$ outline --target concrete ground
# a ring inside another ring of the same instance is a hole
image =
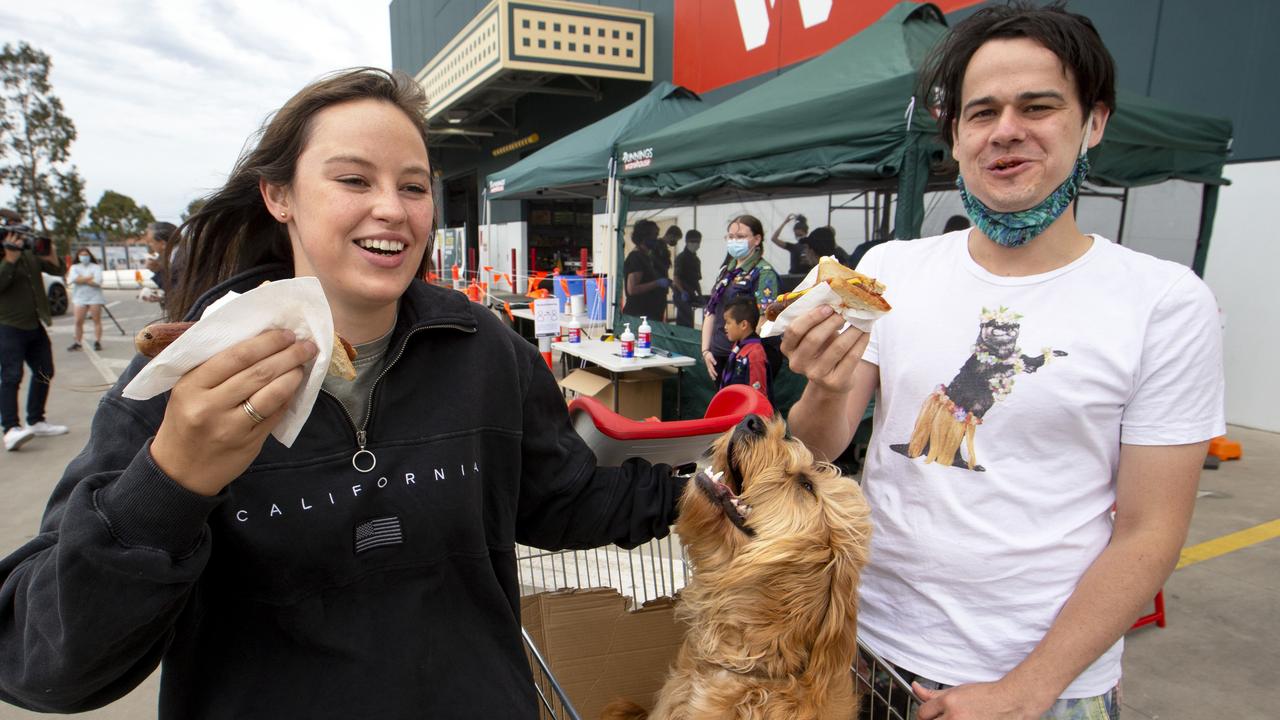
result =
[[[1149,626],[1129,633],[1125,657],[1124,718],[1139,719],[1189,720],[1275,718],[1280,714],[1268,709],[1270,693],[1280,686],[1280,571],[1280,538],[1265,539],[1269,533],[1259,532],[1256,537],[1207,545],[1210,557],[1177,570],[1165,587],[1168,627]],[[132,291],[108,291],[109,306],[129,334],[123,337],[105,317],[104,352],[66,352],[73,335],[70,315],[56,320],[51,332],[57,370],[47,412],[49,420],[72,428],[68,436],[35,439],[18,452],[0,454],[0,555],[9,553],[34,535],[48,497],[63,468],[84,445],[98,397],[132,357],[132,334],[159,315],[156,306],[135,302]],[[1204,472],[1188,546],[1198,545],[1280,519],[1280,435],[1232,426],[1228,436],[1243,443],[1244,458]],[[159,675],[154,675],[131,694],[108,707],[79,716],[96,720],[144,720],[154,718]],[[0,720],[45,717],[0,703]]]

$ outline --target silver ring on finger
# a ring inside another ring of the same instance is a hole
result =
[[[245,412],[254,423],[256,425],[262,423],[266,418],[256,411],[248,399],[243,402],[242,407]]]

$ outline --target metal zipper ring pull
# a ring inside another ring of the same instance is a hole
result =
[[[359,473],[370,473],[376,466],[376,456],[370,451],[366,449],[360,449],[352,456],[352,465]],[[361,467],[361,458],[364,454],[368,456],[368,467]]]

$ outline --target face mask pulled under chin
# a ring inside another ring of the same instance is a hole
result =
[[[1084,125],[1084,135],[1075,165],[1065,180],[1046,197],[1034,206],[1020,211],[1004,212],[992,210],[968,192],[962,176],[958,176],[956,182],[966,213],[978,229],[994,242],[1005,247],[1020,247],[1042,233],[1058,219],[1078,196],[1079,190],[1091,169],[1087,153],[1092,114],[1090,113]]]

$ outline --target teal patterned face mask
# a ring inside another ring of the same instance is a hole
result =
[[[958,176],[956,183],[967,214],[979,230],[996,243],[1006,247],[1020,247],[1040,234],[1055,222],[1077,197],[1081,185],[1087,176],[1090,168],[1087,152],[1091,115],[1086,119],[1084,138],[1081,144],[1081,150],[1072,172],[1059,186],[1037,205],[1024,210],[1009,212],[1000,212],[992,210],[967,191],[962,177]]]

